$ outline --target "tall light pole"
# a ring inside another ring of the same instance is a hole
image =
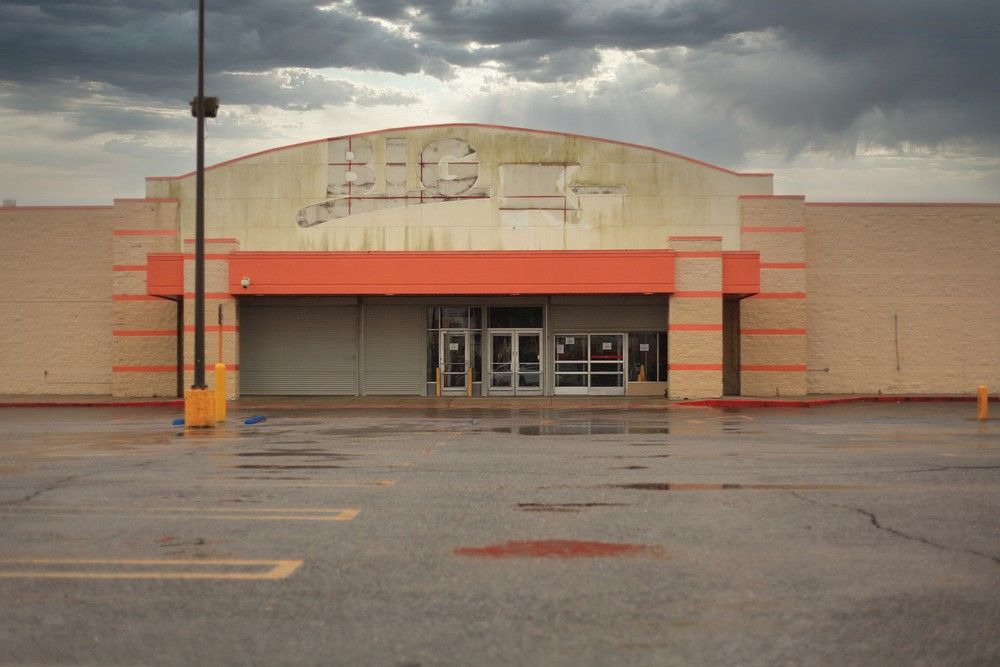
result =
[[[205,0],[199,0],[198,31],[198,93],[191,103],[191,110],[197,121],[196,160],[196,213],[195,256],[195,305],[194,377],[190,392],[185,397],[185,416],[187,427],[211,427],[215,426],[214,411],[214,398],[207,388],[205,381],[205,325],[204,302],[205,298],[204,245],[205,238],[204,219],[204,134],[205,118],[216,118],[219,102],[218,98],[204,96],[204,78],[205,74],[204,49]]]

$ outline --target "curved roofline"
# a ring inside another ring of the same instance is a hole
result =
[[[770,172],[738,172],[684,155],[649,146],[579,134],[492,124],[459,122],[396,127],[323,138],[271,148],[241,156],[206,167],[206,171],[225,166],[254,157],[282,150],[334,140],[392,132],[453,127],[468,127],[517,131],[576,138],[651,151],[658,154],[679,159],[701,166],[706,167],[731,175],[742,177],[768,177],[774,174]],[[178,176],[148,176],[145,180],[176,180],[191,176],[196,173],[192,171]]]

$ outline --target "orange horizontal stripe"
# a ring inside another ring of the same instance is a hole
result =
[[[1000,207],[1000,203],[984,202],[985,203],[965,202],[807,202],[805,206],[832,207],[929,207],[933,208],[948,207],[971,208],[993,208]]]
[[[763,262],[759,265],[761,269],[805,269],[808,265],[803,262],[793,262],[783,263],[779,262],[773,263],[767,263]]]
[[[113,366],[113,372],[176,372],[178,366],[174,365],[159,365],[137,366],[126,366]],[[227,364],[226,371],[234,371],[239,370],[238,364]],[[194,364],[186,364],[183,369],[189,371],[194,369]],[[214,370],[214,364],[206,364],[205,365],[206,370]]]
[[[722,364],[669,364],[668,369],[672,371],[722,371]]]
[[[233,325],[223,325],[221,328],[223,332],[237,332],[240,327]],[[213,326],[205,326],[205,332],[218,332],[220,328],[217,324]],[[194,332],[195,328],[194,325],[185,325],[184,330],[186,332]]]
[[[204,243],[239,243],[237,238],[220,238],[208,238],[204,239]],[[196,239],[184,239],[184,243],[189,244],[187,243],[194,244],[196,241]]]
[[[740,229],[745,233],[790,233],[805,232],[807,227],[801,226],[763,226],[761,227],[745,226]]]
[[[31,210],[86,210],[113,209],[113,206],[107,205],[23,205],[21,206],[0,206],[0,212],[13,212]]]
[[[749,298],[760,299],[806,299],[806,293],[802,292],[791,292],[789,293],[761,293],[749,296]]]
[[[124,337],[135,336],[139,337],[154,336],[172,336],[176,334],[176,330],[170,329],[166,329],[162,330],[113,330],[112,335],[116,337]]]
[[[780,195],[758,194],[746,194],[738,196],[739,199],[766,199],[789,200],[804,200],[805,196],[803,195]]]
[[[721,235],[717,236],[694,236],[672,235],[668,236],[668,240],[697,241],[721,241],[723,237]]]
[[[674,253],[677,258],[721,258],[723,255],[722,251],[677,251]]]
[[[177,236],[177,231],[175,230],[163,229],[116,229],[111,233],[115,236]]]
[[[150,295],[126,294],[116,294],[112,296],[112,301],[157,301],[161,300],[159,297]]]
[[[739,370],[744,371],[775,372],[802,372],[806,371],[806,365],[741,365]]]
[[[670,324],[668,327],[668,331],[722,331],[722,324]]]
[[[144,271],[147,271],[148,269],[147,265],[113,265],[112,270],[115,272]]]
[[[723,293],[720,291],[682,291],[678,292],[674,292],[671,296],[678,298],[717,298],[721,297]]]
[[[112,371],[115,372],[176,372],[177,367],[174,365],[163,365],[161,366],[113,366]]]
[[[207,299],[228,299],[233,297],[227,292],[222,293],[205,293],[204,297]],[[186,299],[195,299],[195,295],[192,291],[191,293],[185,292],[183,297]]]
[[[228,253],[205,253],[203,257],[207,260],[227,260],[231,258]],[[183,258],[186,260],[193,260],[197,257],[195,253],[183,253]]]
[[[740,332],[743,335],[806,335],[807,331],[806,329],[741,329]]]

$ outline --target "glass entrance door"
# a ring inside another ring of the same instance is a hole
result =
[[[494,395],[537,395],[541,393],[541,331],[490,331],[489,394]]]
[[[490,347],[489,386],[491,394],[498,394],[513,393],[514,387],[514,370],[513,366],[514,350],[514,334],[510,332],[492,332],[490,338]]]
[[[469,332],[442,330],[440,334],[439,357],[439,365],[441,372],[441,385],[443,393],[466,393],[469,363]]]
[[[518,332],[516,349],[517,357],[517,370],[516,385],[518,394],[541,394],[541,334],[536,332],[532,333]]]

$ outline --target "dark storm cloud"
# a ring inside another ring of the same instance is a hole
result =
[[[0,8],[0,80],[30,83],[51,80],[106,82],[128,92],[167,99],[189,95],[195,84],[196,3],[141,0],[92,0],[88,2],[7,0]],[[411,41],[351,12],[318,9],[313,2],[290,0],[275,2],[229,0],[210,2],[207,23],[207,60],[209,72],[232,71],[262,72],[284,67],[316,68],[336,66],[407,74],[420,71],[424,61]],[[429,67],[440,68],[440,63],[426,62]]]
[[[871,125],[874,116],[896,123],[878,132],[883,139],[932,143],[965,137],[1000,138],[1000,85],[1000,4],[992,0],[929,1],[925,0],[875,0],[860,2],[832,2],[771,0],[676,0],[672,2],[579,2],[545,3],[517,0],[489,2],[413,3],[412,31],[443,46],[474,42],[493,47],[476,51],[477,57],[496,61],[501,70],[518,79],[543,82],[568,80],[592,71],[597,62],[583,55],[598,48],[637,50],[666,71],[687,91],[740,117],[768,127],[801,129],[837,134]],[[370,3],[399,10],[400,2],[356,3],[359,9]]]
[[[661,76],[619,82],[614,94],[637,105],[664,101],[650,92],[669,81],[692,108],[704,107],[749,130],[780,139],[790,152],[809,147],[849,146],[861,138],[887,143],[1000,142],[1000,77],[1000,4],[993,0],[842,0],[667,0],[546,2],[538,0],[337,0],[320,6],[312,0],[209,0],[208,61],[214,93],[229,101],[302,109],[342,103],[409,103],[407,95],[349,89],[349,84],[308,77],[290,84],[281,69],[336,67],[407,74],[422,72],[447,80],[455,67],[487,65],[518,81],[568,85],[595,72],[601,61],[599,49],[634,51],[661,71]],[[92,0],[88,2],[7,0],[0,7],[0,80],[35,86],[57,82],[105,85],[136,99],[175,103],[190,97],[194,86],[195,0]]]

